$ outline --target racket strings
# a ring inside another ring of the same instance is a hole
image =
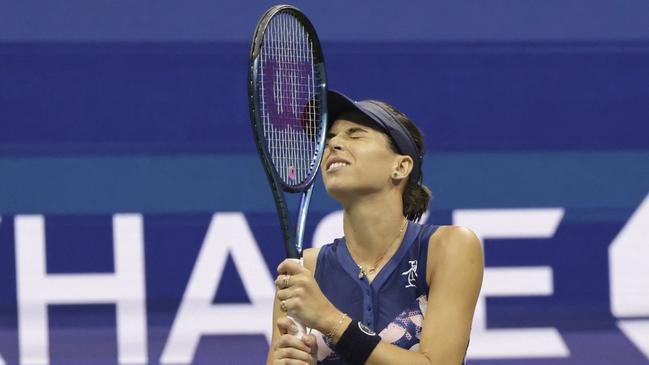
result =
[[[322,81],[314,60],[312,40],[302,24],[290,14],[280,14],[269,21],[262,43],[258,73],[263,81],[259,83],[261,102],[261,113],[264,135],[270,156],[280,178],[288,185],[298,185],[309,177],[316,168],[315,163],[318,151],[319,130],[322,101],[317,89]]]

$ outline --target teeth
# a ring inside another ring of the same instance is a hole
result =
[[[329,170],[340,167],[345,166],[349,165],[348,164],[344,162],[335,162],[330,165],[328,170]]]

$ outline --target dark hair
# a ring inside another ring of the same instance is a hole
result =
[[[431,191],[424,185],[414,180],[409,177],[406,184],[402,197],[403,201],[403,213],[407,219],[417,222],[427,209],[432,195]],[[394,116],[397,121],[404,125],[412,137],[416,145],[418,154],[423,157],[421,161],[423,164],[424,149],[422,133],[414,123],[404,114],[391,105],[382,101],[373,100],[381,105],[386,110]],[[395,153],[399,153],[392,139],[389,139],[391,148]]]

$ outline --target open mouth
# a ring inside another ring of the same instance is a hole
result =
[[[349,165],[350,164],[346,161],[338,158],[334,158],[327,162],[326,169],[327,172],[331,172],[345,167]]]
[[[328,172],[336,170],[345,166],[346,166],[350,165],[344,162],[335,162],[331,164],[330,164],[328,168],[327,169]]]

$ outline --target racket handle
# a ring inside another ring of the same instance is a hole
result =
[[[297,328],[297,331],[294,335],[301,339],[306,332],[306,327],[296,319],[293,317],[289,315],[287,315],[287,319],[288,318],[293,321],[293,322]]]
[[[289,315],[287,315],[288,318],[292,320],[297,328],[297,332],[295,335],[299,338],[301,339],[306,332],[306,327],[296,319],[293,317]],[[298,263],[302,266],[303,266],[303,261],[301,257],[300,259],[294,258],[293,258],[288,259]]]

